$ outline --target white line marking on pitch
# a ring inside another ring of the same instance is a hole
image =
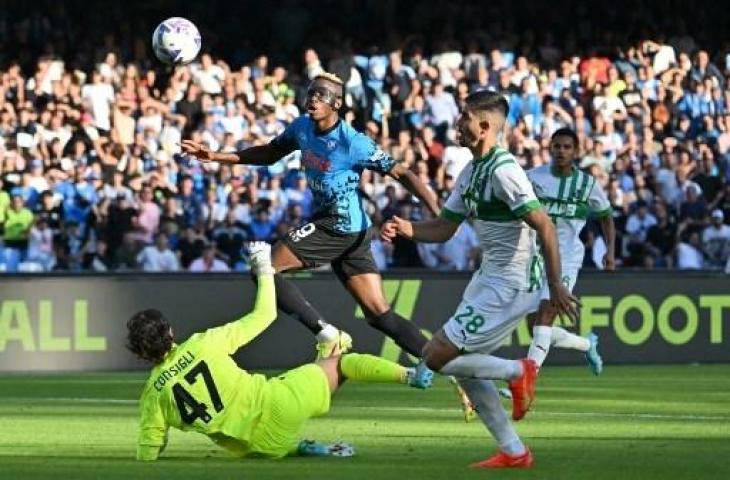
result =
[[[709,420],[730,421],[730,416],[700,415],[683,414],[679,415],[671,414],[631,413],[605,412],[555,412],[538,410],[532,412],[532,415],[579,417],[598,417],[652,419],[683,420],[695,421],[700,420]],[[46,397],[42,398],[22,397],[0,397],[0,400],[9,401],[35,402],[40,401],[47,403],[62,402],[91,403],[133,405],[138,405],[138,400],[126,399],[96,398],[64,397]],[[339,410],[348,410],[346,409],[377,411],[406,412],[447,413],[459,412],[461,410],[450,408],[414,407],[357,406],[334,406]]]

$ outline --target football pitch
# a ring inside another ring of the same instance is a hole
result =
[[[357,455],[352,458],[291,458],[278,461],[232,459],[201,435],[171,431],[169,445],[158,462],[144,463],[134,461],[137,426],[137,399],[145,377],[142,373],[55,375],[0,375],[0,478],[124,479],[183,478],[228,479],[412,479],[512,478],[529,479],[711,479],[730,478],[730,365],[641,367],[609,366],[601,377],[592,377],[584,367],[546,367],[540,376],[536,407],[518,426],[518,431],[535,455],[535,465],[531,470],[471,471],[466,465],[489,456],[497,448],[480,422],[464,423],[450,384],[441,377],[430,391],[418,391],[395,385],[348,384],[336,395],[330,415],[310,421],[305,437],[324,441],[343,440],[355,444]]]

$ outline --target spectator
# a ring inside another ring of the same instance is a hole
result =
[[[181,207],[184,220],[186,226],[197,226],[202,218],[202,205],[198,196],[194,191],[194,185],[192,177],[186,175],[182,180],[180,188],[180,193],[177,198],[177,201]]]
[[[39,217],[29,232],[29,236],[27,261],[37,263],[41,266],[43,271],[50,271],[55,262],[53,239],[54,234],[47,222],[43,217]]]
[[[436,138],[443,144],[446,139],[446,135],[447,131],[454,123],[458,114],[458,108],[452,94],[446,91],[440,82],[435,82],[432,86],[432,93],[426,96],[426,106],[436,133]]]
[[[730,258],[730,226],[724,224],[724,215],[722,210],[716,209],[711,212],[711,224],[704,229],[702,233],[702,248],[709,267],[714,268],[722,268],[727,262],[729,256]]]
[[[144,247],[138,255],[136,260],[145,272],[171,272],[178,271],[180,267],[178,259],[174,252],[169,248],[167,235],[160,233],[155,240],[155,244]]]
[[[188,226],[183,230],[183,234],[178,243],[178,248],[180,252],[180,261],[181,265],[184,269],[188,269],[193,260],[201,256],[207,243],[205,237],[201,235],[195,228]]]
[[[96,242],[94,250],[86,257],[84,268],[94,272],[106,272],[112,270],[112,263],[108,256],[108,246],[106,242],[102,240]]]
[[[131,15],[144,21],[149,15],[133,5],[107,11],[108,26],[82,24],[84,5],[66,1],[63,8],[49,14],[71,39],[105,38],[102,51],[97,52],[98,41],[53,42],[54,60],[49,60],[45,37],[10,28],[3,36],[8,51],[0,76],[0,226],[15,193],[55,234],[56,269],[101,268],[104,261],[92,262],[98,248],[106,249],[103,259],[126,258],[126,268],[135,268],[131,253],[160,233],[168,234],[170,247],[187,265],[200,255],[200,242],[223,234],[219,248],[233,263],[240,257],[223,232],[238,228],[250,235],[253,208],[263,199],[271,203],[266,224],[256,223],[257,234],[275,238],[289,225],[306,221],[314,214],[306,177],[297,178],[302,152],[294,152],[277,165],[267,168],[202,164],[174,153],[181,137],[206,142],[212,149],[237,150],[244,144],[261,144],[299,115],[298,103],[311,77],[327,68],[338,73],[347,85],[343,120],[361,125],[381,147],[425,178],[441,196],[447,196],[470,154],[455,145],[454,121],[460,101],[471,90],[492,89],[511,99],[510,120],[502,138],[525,168],[548,162],[545,141],[556,127],[568,124],[579,133],[582,162],[609,192],[626,265],[642,265],[649,256],[656,267],[670,266],[667,256],[676,217],[685,221],[684,243],[694,231],[702,235],[711,211],[718,209],[730,219],[730,118],[727,101],[730,95],[720,42],[722,29],[702,5],[676,5],[692,33],[676,31],[670,23],[646,30],[635,19],[648,18],[644,3],[617,12],[614,21],[621,29],[566,29],[561,8],[541,10],[540,28],[551,33],[535,43],[530,35],[516,46],[517,24],[505,24],[481,36],[485,21],[462,2],[450,6],[450,14],[438,17],[439,28],[420,28],[417,36],[393,16],[398,8],[363,18],[363,28],[336,34],[335,48],[325,48],[314,32],[332,26],[327,16],[310,16],[294,24],[277,53],[260,51],[245,65],[245,52],[261,46],[235,44],[225,22],[217,26],[223,30],[198,62],[161,74],[146,52],[129,46],[147,43],[140,32],[126,32],[125,19]],[[390,182],[370,174],[360,184],[373,219],[411,208],[407,191],[387,190]],[[254,38],[265,38],[282,21],[241,14],[245,6],[228,5],[230,16],[240,18]],[[420,261],[415,247],[399,244],[393,258],[397,265],[417,265]],[[505,18],[517,18],[537,2],[496,4]],[[386,44],[372,45],[377,22],[398,25]],[[575,25],[593,25],[602,8],[573,11]],[[647,217],[657,216],[657,226],[635,230],[639,203],[646,204]],[[28,14],[10,3],[4,12],[22,25]],[[337,11],[344,19],[361,12],[350,2]],[[227,222],[229,209],[235,212],[235,224]],[[462,18],[469,18],[469,28],[458,27]],[[135,244],[123,245],[129,231]],[[717,268],[722,258],[706,259]],[[648,30],[659,30],[655,38],[648,37]],[[636,40],[621,45],[622,36]],[[421,255],[428,266],[434,258]]]
[[[271,242],[274,238],[275,230],[275,225],[271,218],[269,208],[265,205],[259,205],[255,212],[254,218],[250,224],[250,228],[253,240],[258,241],[267,241]]]
[[[650,268],[662,267],[671,268],[675,264],[673,256],[675,249],[677,230],[676,224],[670,217],[664,204],[656,204],[655,211],[657,220],[657,224],[650,227],[647,233],[646,242],[646,246],[649,254],[646,266]]]
[[[478,263],[478,256],[480,251],[478,238],[473,228],[470,224],[465,222],[459,228],[452,238],[441,245],[436,254],[439,261],[437,268],[443,270],[472,271]]]
[[[132,270],[137,268],[137,258],[139,250],[134,233],[128,232],[123,235],[121,246],[115,250],[111,264],[113,270]]]
[[[649,229],[657,223],[656,217],[649,212],[647,204],[643,202],[638,202],[636,208],[636,212],[629,216],[626,225],[626,232],[640,242],[644,242]]]
[[[41,218],[54,234],[57,234],[60,230],[63,219],[63,213],[60,207],[57,205],[55,196],[50,190],[46,190],[41,195],[41,200],[35,213],[35,216],[38,222]],[[2,210],[2,205],[0,205],[0,210]],[[2,193],[0,193],[1,198]]]
[[[154,200],[152,187],[148,185],[143,185],[139,194],[139,198],[137,210],[137,214],[133,219],[133,226],[136,231],[136,237],[138,241],[146,245],[151,244],[154,235],[158,230],[161,214],[160,208]]]
[[[685,200],[680,204],[679,213],[679,221],[681,222],[685,221],[692,225],[702,225],[706,218],[707,205],[700,193],[699,187],[697,187],[694,185],[690,185],[685,191]]]
[[[3,236],[4,242],[4,262],[6,265],[6,271],[11,272],[16,272],[20,263],[25,260],[27,254],[30,231],[34,221],[33,213],[24,206],[23,199],[21,195],[13,195],[12,200],[11,207],[6,210],[5,215],[4,232]]]
[[[192,262],[188,270],[191,272],[226,272],[230,270],[226,263],[215,257],[216,251],[214,247],[208,244],[203,250],[201,256]]]
[[[699,233],[696,231],[688,231],[681,227],[679,231],[680,239],[677,245],[677,268],[683,270],[694,269],[692,270],[702,269],[704,265]]]

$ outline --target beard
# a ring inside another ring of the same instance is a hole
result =
[[[461,147],[469,148],[474,146],[477,142],[477,138],[467,130],[460,130],[458,137],[458,142]]]

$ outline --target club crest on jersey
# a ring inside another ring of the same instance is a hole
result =
[[[337,147],[337,142],[333,139],[328,139],[326,142],[326,148],[330,151],[334,151]]]

